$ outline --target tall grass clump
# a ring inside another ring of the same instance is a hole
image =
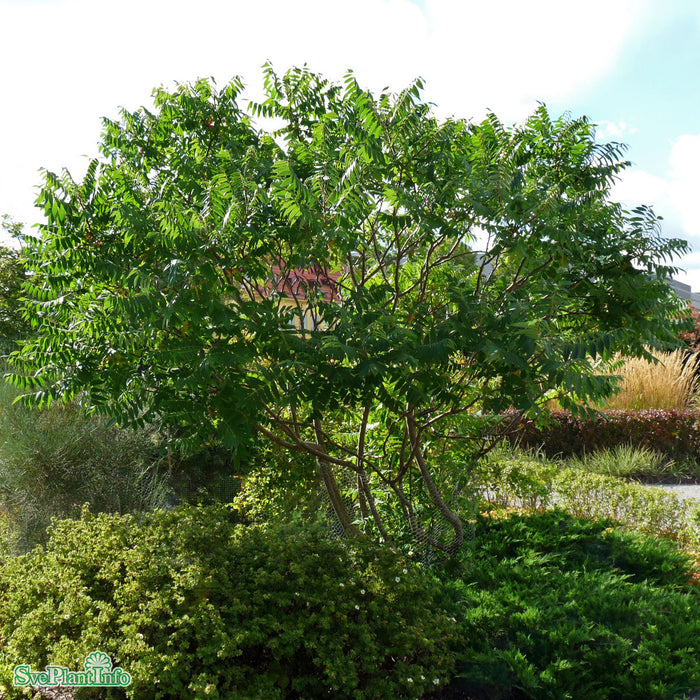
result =
[[[696,404],[700,388],[697,378],[697,373],[700,368],[700,355],[688,353],[682,350],[676,350],[672,352],[661,352],[656,354],[657,363],[652,363],[640,358],[626,358],[624,363],[616,372],[621,378],[618,392],[596,407],[602,409],[635,410],[660,409],[674,409],[681,410],[691,408]]]
[[[0,511],[8,522],[4,539],[12,542],[10,549],[24,550],[44,541],[46,528],[54,517],[68,517],[79,512],[85,502],[96,512],[127,513],[145,512],[166,505],[168,497],[167,470],[161,467],[161,451],[155,429],[127,430],[109,424],[104,418],[86,415],[77,404],[53,405],[42,410],[32,409],[13,403],[17,391],[0,381]]]
[[[591,472],[625,478],[656,479],[677,475],[682,475],[681,468],[674,460],[667,458],[662,454],[646,447],[626,444],[607,449],[598,450],[590,453],[586,453],[579,457],[570,458],[566,463],[568,467],[579,468]]]

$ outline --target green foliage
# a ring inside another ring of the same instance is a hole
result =
[[[259,446],[252,460],[252,466],[244,478],[240,495],[236,498],[236,504],[255,522],[270,522],[297,519],[305,521],[314,520],[329,507],[320,490],[317,465],[310,455],[291,453],[273,444]]]
[[[193,505],[209,505],[217,503],[231,503],[240,491],[242,479],[241,473],[248,468],[247,464],[235,459],[231,452],[220,445],[208,445],[197,451],[183,454],[179,449],[165,449],[164,466],[167,470],[167,486],[172,503],[187,503]],[[166,432],[165,437],[160,433],[160,440],[171,445]]]
[[[673,493],[659,487],[647,487],[612,475],[592,473],[578,468],[571,468],[519,450],[502,449],[491,454],[481,462],[474,477],[484,508],[533,508],[544,509],[559,508],[576,517],[595,520],[609,519],[627,528],[652,536],[664,535],[689,552],[700,553],[700,506],[692,501],[684,501]]]
[[[160,461],[159,435],[152,429],[128,430],[108,425],[104,418],[85,416],[77,404],[55,405],[39,410],[12,403],[17,392],[3,382],[0,389],[0,510],[8,519],[9,548],[24,550],[45,539],[45,529],[54,517],[64,517],[78,513],[85,502],[97,512],[140,512],[164,505],[169,494],[167,475]]]
[[[17,548],[16,541],[16,533],[10,515],[5,507],[0,506],[0,562],[7,556],[15,553]]]
[[[433,582],[418,566],[388,549],[379,549],[365,540],[342,541],[329,539],[321,529],[285,525],[263,528],[242,524],[231,507],[209,506],[153,513],[139,526],[131,516],[83,514],[82,520],[56,522],[46,548],[6,562],[0,570],[0,667],[7,692],[11,666],[21,661],[42,669],[50,661],[75,669],[89,651],[101,649],[134,678],[127,695],[134,698],[290,698],[305,697],[370,698],[419,697],[436,679],[443,684],[450,675],[452,658],[447,646],[454,637],[455,625],[436,606]]]
[[[554,488],[562,508],[575,516],[597,519],[610,518],[626,526],[651,536],[664,535],[690,550],[700,551],[700,533],[697,528],[700,521],[700,507],[692,501],[684,501],[675,494],[659,487],[646,487],[636,483],[600,474],[591,474],[577,470],[563,470],[554,483]]]
[[[608,524],[575,520],[560,511],[498,520],[480,519],[476,530],[477,546],[465,572],[441,576],[446,608],[458,619],[460,639],[457,651],[457,677],[445,697],[506,697],[591,699],[686,698],[700,686],[700,645],[699,589],[688,588],[688,560],[663,541],[608,529]]]
[[[603,449],[610,449],[624,445],[629,445],[661,453],[666,457],[680,462],[689,461],[700,463],[700,414],[696,411],[686,410],[682,411],[669,409],[636,411],[608,410],[586,417],[575,416],[567,411],[553,411],[547,424],[539,424],[532,420],[524,420],[509,439],[525,448],[541,449],[549,457],[567,457],[593,453]]]
[[[481,496],[482,502],[492,506],[505,507],[516,505],[527,510],[539,510],[551,506],[553,495],[552,486],[559,469],[557,464],[549,460],[541,453],[500,446],[480,461],[473,477]]]
[[[493,114],[477,126],[462,120],[437,121],[422,97],[420,80],[398,94],[372,95],[349,74],[340,86],[299,68],[280,76],[265,67],[265,100],[246,113],[238,106],[239,80],[218,90],[207,81],[154,92],[154,105],[104,122],[100,158],[92,161],[82,182],[47,172],[38,202],[48,218],[39,238],[26,238],[30,285],[25,313],[37,335],[13,355],[14,379],[29,401],[41,404],[87,391],[95,408],[137,426],[158,418],[195,447],[213,438],[237,449],[250,448],[257,433],[289,449],[316,457],[325,488],[345,532],[357,531],[337,484],[337,468],[356,473],[355,503],[366,501],[369,522],[383,536],[387,531],[374,501],[387,495],[408,531],[450,552],[465,539],[461,519],[451,509],[435,467],[451,438],[472,439],[476,455],[484,439],[479,422],[467,422],[475,432],[453,434],[452,419],[474,406],[496,413],[510,407],[535,413],[546,398],[558,395],[566,407],[610,394],[615,380],[596,371],[619,352],[637,357],[676,342],[688,311],[667,286],[673,257],[688,250],[686,242],[660,237],[657,218],[647,206],[627,211],[609,199],[613,183],[626,166],[621,145],[596,143],[594,126],[584,118],[554,118],[541,106],[523,125],[507,128]],[[439,517],[455,532],[450,540],[430,537],[428,523]],[[256,116],[271,117],[280,129],[271,134],[253,124]],[[484,250],[474,251],[477,232],[488,234]],[[306,319],[303,332],[289,325]]]
[[[677,472],[675,461],[665,458],[662,454],[645,447],[634,447],[630,445],[622,445],[612,449],[603,449],[589,454],[585,454],[579,458],[572,458],[567,461],[568,466],[593,472],[625,478],[656,479],[667,477]]]
[[[23,288],[26,277],[26,268],[23,250],[4,246],[0,246],[0,350],[3,354],[14,348],[9,345],[8,341],[13,341],[24,337],[29,333],[30,325],[21,312],[21,300],[23,296]],[[16,239],[21,238],[22,225],[13,221],[7,215],[3,215],[0,226],[6,233]]]

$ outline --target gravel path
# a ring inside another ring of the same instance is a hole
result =
[[[700,502],[700,484],[648,484],[646,485],[663,488],[673,492],[680,498],[685,500],[688,499],[694,499]]]

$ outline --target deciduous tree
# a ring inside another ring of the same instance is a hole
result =
[[[351,73],[338,85],[302,69],[281,76],[265,68],[266,99],[244,111],[239,105],[241,83],[236,80],[219,91],[208,81],[154,92],[155,106],[105,121],[100,158],[92,161],[82,182],[47,172],[39,200],[48,221],[29,246],[32,300],[26,308],[37,333],[14,357],[15,381],[38,403],[88,390],[92,406],[133,424],[159,417],[194,443],[215,436],[235,447],[254,439],[268,439],[293,451],[312,454],[342,528],[348,535],[366,526],[390,538],[388,499],[416,539],[451,552],[464,540],[463,522],[449,500],[460,484],[453,460],[464,460],[463,468],[507,428],[503,420],[489,417],[507,408],[534,413],[554,395],[567,407],[610,392],[614,381],[593,371],[617,353],[640,357],[674,342],[685,311],[666,285],[673,256],[686,251],[685,241],[662,239],[654,212],[644,206],[629,212],[610,200],[610,186],[626,166],[621,145],[596,143],[594,125],[584,118],[552,118],[542,106],[522,126],[507,127],[492,114],[479,125],[456,119],[439,121],[421,98],[420,80],[398,94],[374,95],[360,87]],[[450,525],[448,537],[429,525],[435,515]],[[289,322],[310,314],[302,331]],[[353,477],[351,490],[339,474]]]

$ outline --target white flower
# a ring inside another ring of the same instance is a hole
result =
[[[403,574],[407,574],[408,573],[407,569],[404,568],[403,570]]]
[[[340,582],[342,583],[339,583],[339,587],[344,588],[344,583]]]
[[[361,589],[360,591],[361,595],[365,595],[366,592],[365,589]]]
[[[440,683],[440,679],[436,678],[432,680],[434,685],[439,685]]]
[[[360,606],[356,604],[354,607],[355,607],[355,609],[359,611],[360,610]]]
[[[395,580],[397,583],[400,582],[400,577],[397,576],[395,579]]]
[[[407,682],[409,683],[413,683],[413,679],[409,677],[408,679],[407,677]]]

